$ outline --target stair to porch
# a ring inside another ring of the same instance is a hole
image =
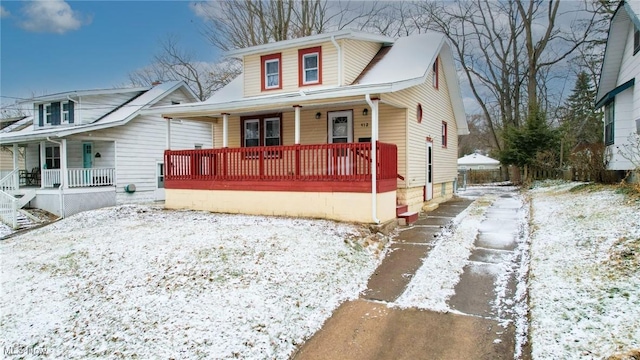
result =
[[[418,213],[416,212],[409,212],[408,209],[408,205],[397,205],[396,208],[396,216],[399,220],[400,225],[404,226],[406,225],[410,225],[414,223],[418,220]]]

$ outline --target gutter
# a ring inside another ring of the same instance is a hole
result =
[[[371,150],[372,172],[372,219],[375,224],[380,224],[380,221],[377,217],[377,148],[377,144],[378,110],[377,105],[372,102],[369,92],[365,96],[365,100],[369,105],[372,110],[372,119],[371,140],[371,144],[372,152]]]
[[[342,86],[343,81],[342,78],[343,77],[342,70],[342,50],[341,48],[335,39],[335,35],[331,35],[331,41],[336,48],[338,53],[337,59],[338,63],[337,69],[338,73],[338,84],[337,84],[339,87]]]

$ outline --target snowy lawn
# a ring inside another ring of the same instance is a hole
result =
[[[121,206],[82,213],[46,227],[0,242],[1,274],[2,287],[0,292],[2,347],[30,356],[45,353],[55,358],[115,357],[128,358],[233,358],[256,359],[287,358],[297,345],[317,331],[341,302],[357,297],[381,259],[381,242],[370,236],[368,241],[357,241],[368,235],[361,227],[327,221],[212,214],[187,211],[168,211],[146,206]]]
[[[529,191],[532,201],[532,219],[530,279],[531,330],[533,359],[601,359],[612,354],[640,347],[640,203],[617,193],[610,187],[590,185],[570,191],[576,183],[537,188]]]

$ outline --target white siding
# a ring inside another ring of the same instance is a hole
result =
[[[156,170],[158,162],[163,162],[163,156],[166,145],[166,135],[167,127],[166,120],[158,116],[139,116],[122,126],[92,132],[92,137],[116,139],[114,146],[116,170],[118,202],[125,202],[148,201],[154,200],[154,192],[157,186]],[[171,149],[193,149],[196,144],[202,144],[204,148],[210,148],[212,143],[211,134],[211,127],[209,123],[182,120],[178,121],[173,120],[171,124]],[[136,192],[132,194],[124,194],[124,186],[128,184],[135,184]]]
[[[608,168],[614,170],[628,170],[634,168],[633,164],[618,153],[624,148],[624,144],[628,144],[630,134],[637,132],[635,121],[640,118],[640,84],[636,84],[632,87],[615,96],[614,135],[614,145],[607,147],[611,155],[611,159]],[[634,33],[634,27],[632,22],[630,22],[627,34],[626,42],[619,74],[616,85],[619,86],[636,77],[640,72],[640,53],[633,55]]]
[[[608,151],[611,155],[611,160],[609,163],[608,168],[612,170],[627,170],[635,168],[631,162],[619,153],[625,150],[624,146],[629,143],[629,135],[636,131],[635,121],[632,116],[633,108],[634,88],[630,88],[617,95],[615,98],[614,108],[615,112],[614,119],[614,144],[607,147]]]

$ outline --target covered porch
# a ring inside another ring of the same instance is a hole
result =
[[[212,121],[216,141],[214,149],[176,150],[165,150],[164,169],[167,208],[186,208],[218,212],[311,217],[367,223],[385,222],[396,218],[396,189],[403,178],[399,175],[397,142],[404,144],[404,139],[387,138],[392,141],[378,141],[379,117],[379,98],[363,97],[328,100],[286,107],[278,104],[256,108],[244,108],[234,112],[222,112],[217,115],[197,114],[181,114],[174,117]],[[397,123],[399,127],[404,127],[405,110],[385,104],[384,127],[388,128]]]

